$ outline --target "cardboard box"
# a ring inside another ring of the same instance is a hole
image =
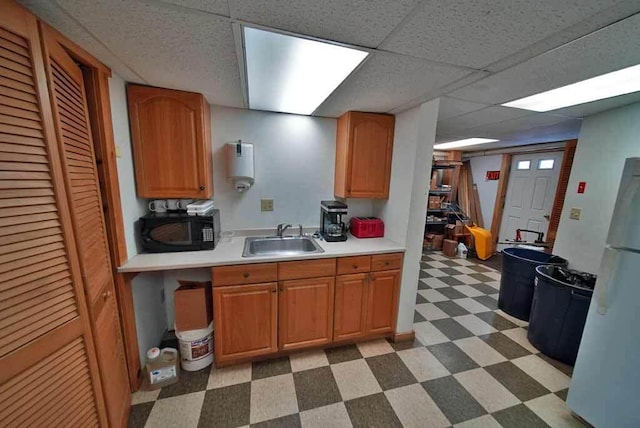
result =
[[[429,249],[437,250],[441,250],[443,244],[444,236],[443,234],[435,233],[430,233],[426,235],[426,237],[425,241],[429,243],[431,248]]]
[[[179,281],[180,287],[174,291],[175,324],[177,331],[183,331],[199,329],[206,329],[212,321],[212,282]]]
[[[446,239],[443,242],[443,247],[442,251],[445,256],[450,257],[454,257],[456,256],[458,243],[456,240]]]
[[[444,197],[436,196],[429,196],[428,203],[428,209],[441,209],[441,205],[445,198]]]

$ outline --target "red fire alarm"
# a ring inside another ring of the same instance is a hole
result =
[[[578,186],[577,193],[581,194],[585,193],[586,187],[586,182],[582,181],[583,182],[579,182]]]

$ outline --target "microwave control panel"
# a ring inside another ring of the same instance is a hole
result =
[[[209,227],[202,228],[203,242],[213,242],[213,228]]]

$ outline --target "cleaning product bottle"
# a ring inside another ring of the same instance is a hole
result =
[[[468,249],[461,241],[458,245],[457,250],[457,254],[458,258],[462,258],[466,259],[468,254]]]
[[[147,361],[145,366],[146,372],[146,377],[145,381],[147,388],[151,390],[160,388],[178,382],[179,376],[179,362],[177,350],[172,348],[163,348],[161,352],[160,348],[154,347],[147,352]]]

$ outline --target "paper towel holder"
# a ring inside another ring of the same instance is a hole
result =
[[[239,140],[237,142],[227,143],[225,148],[226,152],[227,168],[227,178],[232,181],[236,190],[242,193],[251,187],[255,183],[254,152],[254,145],[251,143],[246,143]]]

